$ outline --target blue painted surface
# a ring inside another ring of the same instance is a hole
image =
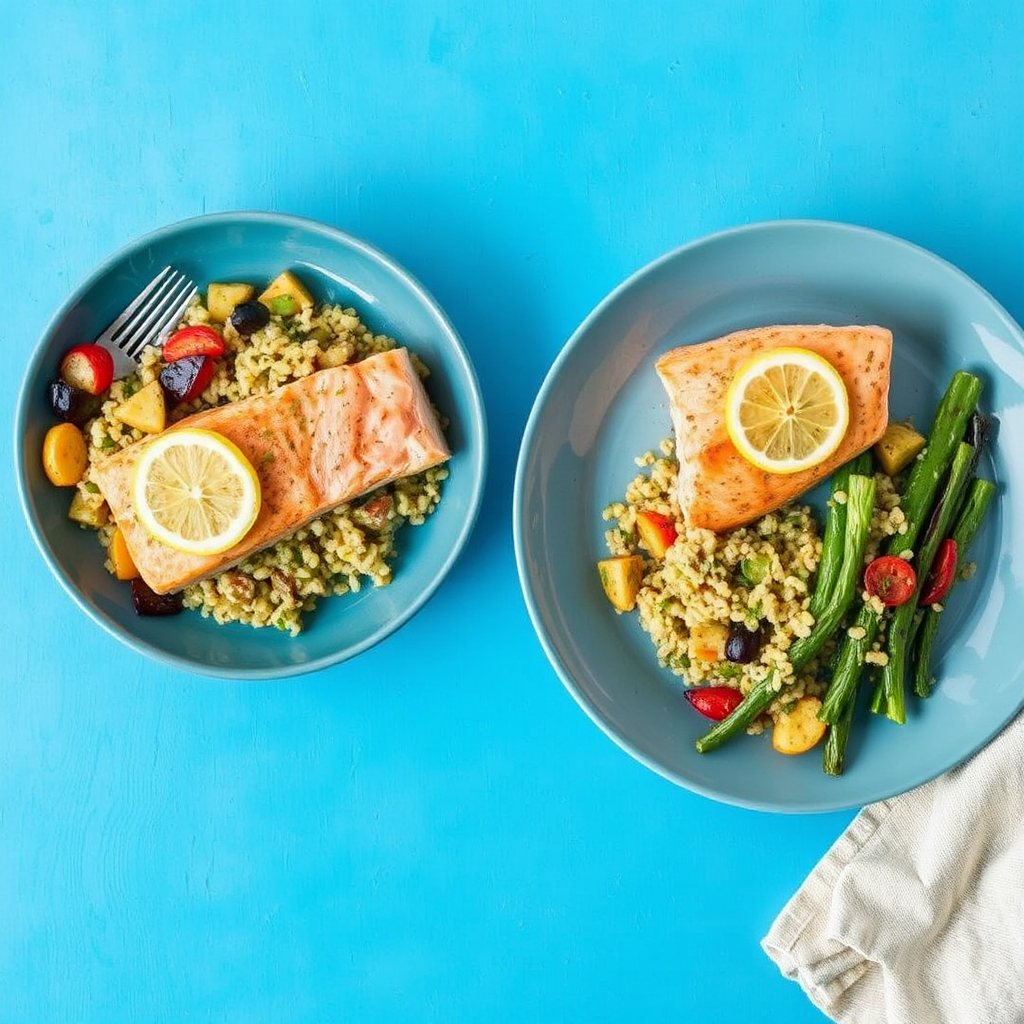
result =
[[[864,224],[903,236],[955,262],[1024,320],[1024,9],[1010,0],[971,5],[797,2],[426,2],[191,5],[163,0],[88,5],[50,0],[6,12],[0,98],[5,128],[0,190],[7,374],[0,375],[0,401],[10,422],[17,382],[38,334],[68,291],[116,248],[154,227],[203,212],[261,208],[321,219],[383,248],[424,283],[450,315],[476,365],[490,416],[490,475],[478,527],[446,583],[402,631],[352,662],[298,680],[237,684],[189,675],[137,658],[85,619],[43,567],[9,489],[1,508],[12,602],[0,625],[7,665],[0,684],[0,1014],[5,1022],[49,1020],[674,1021],[816,1022],[823,1019],[762,955],[757,942],[784,901],[850,818],[849,812],[791,819],[724,807],[683,791],[631,761],[584,717],[545,660],[520,597],[511,542],[511,491],[517,446],[536,390],[566,338],[609,289],[653,257],[714,229],[777,217],[821,217]],[[0,433],[3,461],[11,466],[11,428]]]

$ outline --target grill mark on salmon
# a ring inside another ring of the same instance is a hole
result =
[[[683,519],[688,526],[722,532],[750,522],[788,502],[829,476],[837,467],[869,448],[882,436],[888,422],[888,396],[892,341],[891,330],[876,326],[783,325],[738,331],[708,342],[676,348],[657,359],[656,370],[668,394],[679,463],[677,495]],[[725,394],[738,368],[755,353],[785,346],[803,347],[824,357],[836,368],[846,385],[850,408],[849,429],[836,451],[816,467],[789,475],[770,474],[746,462],[729,439],[724,420]]]
[[[143,440],[96,464],[92,471],[143,579],[158,593],[168,593],[215,574],[270,545],[324,513],[375,488],[443,463],[451,454],[425,390],[405,348],[397,348],[346,365],[321,370],[271,393],[203,411],[179,421],[170,430],[186,426],[211,430],[232,440],[250,461],[260,478],[262,505],[254,527],[239,544],[217,556],[197,556],[176,551],[152,537],[136,519],[131,501],[131,484],[135,466],[150,439]]]

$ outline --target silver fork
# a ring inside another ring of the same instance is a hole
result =
[[[127,376],[139,368],[138,356],[148,344],[161,344],[166,333],[175,326],[197,292],[195,284],[185,275],[171,266],[164,267],[97,339],[96,343],[107,349],[113,355],[115,379]]]

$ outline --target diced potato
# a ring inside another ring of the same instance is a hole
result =
[[[95,494],[84,491],[80,488],[74,493],[68,512],[69,519],[82,525],[97,529],[107,524],[109,520],[109,508],[101,494]]]
[[[690,630],[690,654],[692,658],[707,662],[714,662],[724,659],[725,649],[729,634],[728,626],[715,622],[697,625]]]
[[[108,550],[108,554],[115,576],[118,580],[127,581],[137,578],[140,574],[128,548],[123,532],[118,527],[113,533]]]
[[[115,408],[112,415],[120,421],[145,433],[160,433],[166,426],[166,405],[163,387],[157,378],[144,386]]]
[[[677,530],[674,522],[670,517],[660,513],[648,510],[641,510],[636,513],[636,526],[641,542],[655,559],[663,559],[667,551],[674,543],[677,537]]]
[[[223,323],[227,321],[236,305],[251,300],[256,291],[252,285],[245,283],[218,283],[208,284],[206,305],[212,320]]]
[[[903,423],[889,423],[882,437],[875,445],[873,450],[881,468],[888,476],[895,476],[913,461],[926,445],[926,438],[907,424]]]
[[[603,588],[609,600],[616,609],[623,612],[631,611],[635,607],[636,599],[642,581],[644,566],[643,558],[638,555],[621,555],[599,561],[597,567]]]
[[[812,749],[823,737],[828,726],[817,717],[822,705],[821,700],[814,696],[807,695],[798,699],[790,712],[780,716],[773,729],[772,744],[775,750],[783,754],[792,755],[802,754]]]
[[[88,467],[88,449],[83,433],[77,426],[69,422],[64,422],[51,427],[45,435],[42,447],[42,461],[45,474],[51,483],[59,487],[75,486],[82,480]]]
[[[258,299],[273,312],[288,313],[314,306],[314,300],[292,271],[285,271],[272,281]],[[294,309],[282,301],[289,297],[294,301]]]

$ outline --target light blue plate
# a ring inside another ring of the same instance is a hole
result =
[[[982,289],[949,264],[904,241],[868,230],[825,222],[774,222],[733,230],[686,245],[641,270],[602,302],[569,340],[546,378],[529,420],[518,461],[514,501],[514,536],[521,583],[536,631],[554,668],[578,703],[607,734],[639,761],[682,786],[721,801],[771,811],[808,812],[849,808],[906,791],[956,765],[998,733],[1024,702],[1024,648],[1019,635],[1024,616],[1024,516],[1011,513],[1024,503],[1024,449],[1014,439],[1024,436],[1024,339],[1018,326]],[[938,649],[941,684],[928,702],[912,701],[903,728],[862,710],[849,746],[847,773],[837,779],[823,774],[819,749],[796,759],[775,754],[767,737],[741,737],[710,755],[697,755],[693,743],[709,726],[681,697],[678,681],[659,665],[635,615],[617,616],[602,593],[594,565],[604,554],[602,510],[637,472],[633,459],[672,434],[667,399],[653,368],[654,359],[675,346],[709,339],[740,328],[788,322],[875,323],[891,327],[895,338],[890,404],[892,417],[927,425],[951,373],[961,367],[981,373],[986,383],[983,405],[999,417],[1001,438],[981,469],[1000,484],[1000,495],[971,551],[978,574],[956,589],[947,610]]]
[[[345,660],[374,645],[406,622],[432,595],[460,553],[472,529],[480,505],[486,469],[485,419],[475,373],[455,329],[422,286],[384,254],[347,234],[314,222],[270,213],[231,213],[197,218],[172,225],[136,241],[107,260],[65,301],[46,329],[25,375],[16,416],[14,449],[20,497],[29,526],[50,569],[82,609],[111,634],[145,655],[190,671],[231,678],[271,678],[313,671]],[[374,331],[390,334],[420,356],[432,371],[426,385],[435,404],[451,422],[446,432],[453,453],[440,507],[422,527],[405,526],[398,535],[399,556],[393,583],[383,588],[366,587],[357,594],[323,600],[297,639],[272,629],[217,625],[191,612],[168,618],[140,618],[132,611],[128,588],[104,571],[99,544],[67,520],[68,492],[51,487],[42,472],[40,460],[42,437],[55,420],[47,405],[47,383],[54,378],[61,354],[73,344],[96,336],[153,275],[168,263],[191,275],[202,288],[212,280],[268,281],[284,269],[296,269],[318,301],[351,304]]]

